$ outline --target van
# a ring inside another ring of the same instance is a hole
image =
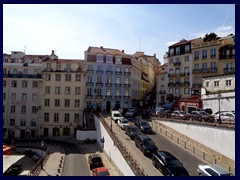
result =
[[[121,118],[120,112],[115,110],[113,110],[111,114],[111,118],[117,123],[118,119],[124,118],[122,116]]]

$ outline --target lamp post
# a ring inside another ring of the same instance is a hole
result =
[[[221,121],[220,108],[220,99],[221,95],[219,91],[218,95],[218,99],[219,103],[218,101],[219,105],[219,117],[218,120],[220,124]]]

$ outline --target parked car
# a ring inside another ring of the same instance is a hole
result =
[[[139,128],[140,132],[147,133],[151,133],[152,131],[152,129],[150,125],[147,121],[143,120],[137,120],[137,122],[136,120],[134,124]]]
[[[219,120],[219,116],[220,114],[220,118],[221,122],[230,121],[235,121],[235,114],[229,111],[230,112],[225,111],[227,112],[222,112],[217,114],[216,116],[215,114],[215,121],[218,121]]]
[[[185,119],[183,120],[187,119],[188,113],[187,113],[184,111],[173,111],[171,115],[174,119],[174,117],[180,119]]]
[[[199,176],[232,176],[234,175],[230,173],[220,166],[215,164],[205,165],[206,164],[203,164],[199,165],[197,170],[199,174]]]
[[[107,168],[105,167],[98,167],[100,168],[96,168],[92,170],[92,176],[110,176],[110,174]]]
[[[125,114],[125,116],[135,117],[137,114],[138,110],[135,108],[129,108]]]
[[[170,153],[166,151],[157,151],[153,154],[152,161],[152,162],[154,166],[155,167],[161,171],[164,176],[189,176],[189,175],[188,171],[184,168],[183,164],[174,156]]]
[[[136,138],[135,137],[139,132],[138,128],[136,126],[130,125],[128,126],[126,126],[125,129],[125,133],[132,139]]]
[[[104,165],[101,157],[99,156],[101,155],[96,154],[92,154],[88,156],[88,162],[90,167],[90,171],[91,170],[98,167],[104,167]]]
[[[158,149],[154,142],[146,135],[141,133],[140,133],[136,135],[135,138],[135,143],[136,147],[137,147],[141,150],[144,155],[151,154],[157,151]]]
[[[111,114],[111,118],[117,123],[118,119],[119,119],[123,118],[120,116],[120,112],[116,110],[113,110]]]
[[[120,118],[122,119],[118,119],[117,123],[118,125],[121,129],[125,129],[125,127],[129,125],[129,121],[125,118]]]
[[[134,117],[125,117],[129,122],[130,123],[136,123],[134,122],[138,120]]]
[[[210,115],[204,111],[193,111],[189,114],[191,114],[199,116],[199,120],[202,120],[208,122],[214,122],[215,120],[213,115]]]

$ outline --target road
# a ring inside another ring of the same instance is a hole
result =
[[[171,153],[179,159],[187,170],[189,172],[190,176],[196,176],[198,175],[197,170],[197,166],[200,164],[205,163],[182,148],[172,142],[161,134],[154,132],[153,134],[149,135],[148,135],[155,143],[159,149],[160,150],[165,150]],[[135,146],[135,142],[128,137],[123,130],[122,130],[118,127],[116,123],[112,122],[112,125],[113,131],[119,138],[123,143],[128,150],[132,155],[137,162],[144,171],[145,174],[149,176],[162,176],[162,175],[159,170],[158,170],[152,165],[151,156],[150,158],[143,155],[141,151]],[[108,117],[109,118],[105,118],[106,122],[110,127],[110,118]]]

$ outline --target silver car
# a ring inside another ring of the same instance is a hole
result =
[[[197,170],[199,174],[199,176],[232,176],[234,175],[230,173],[220,166],[215,164],[205,165],[206,164],[203,164],[199,165]]]

